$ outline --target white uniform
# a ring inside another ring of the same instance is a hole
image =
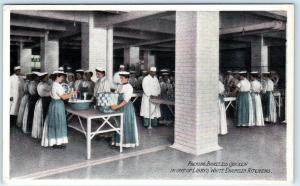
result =
[[[51,86],[46,82],[40,82],[37,87],[37,90],[38,94],[41,98],[36,102],[34,112],[33,122],[32,127],[32,131],[31,136],[34,138],[40,138],[42,137],[43,123],[44,119],[43,112],[43,104],[42,97],[48,97],[50,96]]]
[[[251,82],[251,93],[253,101],[254,115],[254,122],[256,125],[257,126],[264,126],[264,120],[262,106],[261,98],[260,94],[262,90],[262,86],[261,83],[257,80],[255,80]]]
[[[227,128],[226,111],[224,101],[222,98],[222,94],[223,95],[225,90],[224,85],[220,80],[219,82],[219,92],[220,98],[218,99],[219,115],[219,134],[226,135],[228,131],[227,132]]]
[[[82,86],[82,84],[83,80],[81,78],[80,80],[76,80],[74,84],[74,88],[75,90],[79,90]]]
[[[87,91],[89,95],[93,95],[94,91],[94,89],[95,83],[93,81],[89,80],[85,81],[82,81],[82,88],[86,90],[87,90]]]
[[[156,104],[151,103],[151,113],[152,113],[151,117],[150,117],[149,110],[149,100],[151,95],[154,96],[158,96],[161,92],[161,90],[159,82],[156,76],[152,77],[151,75],[147,75],[143,80],[142,86],[144,91],[142,99],[140,115],[141,116],[146,118],[151,118],[152,119],[161,117],[160,107],[155,105]]]
[[[102,78],[97,80],[97,81],[94,88],[94,96],[97,96],[97,93],[106,92],[110,92],[110,87],[111,89],[110,85],[111,85],[109,81],[106,77],[104,77]]]
[[[269,78],[267,78],[264,82],[263,87],[263,91],[264,93],[269,92],[271,92],[270,97],[266,97],[265,99],[270,99],[265,103],[269,103],[269,105],[263,105],[269,109],[269,116],[265,115],[265,121],[270,122],[276,123],[277,121],[277,117],[276,104],[275,99],[273,95],[274,88],[274,84],[272,80]]]
[[[15,116],[18,114],[19,110],[20,103],[22,98],[24,94],[24,83],[25,83],[22,77],[15,74],[14,73],[11,77],[10,75],[10,97],[14,98],[12,99],[14,100],[10,101],[10,115],[14,115]]]

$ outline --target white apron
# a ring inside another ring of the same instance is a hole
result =
[[[152,78],[151,75],[147,75],[143,80],[142,86],[143,88],[144,94],[143,92],[141,107],[140,116],[147,118],[152,118],[151,119],[162,117],[161,116],[160,107],[155,104],[151,103],[150,102],[149,100],[151,95],[153,96],[157,96],[160,95],[161,90],[159,82],[157,78],[157,77]],[[149,103],[151,104],[151,117],[150,117],[149,108]]]
[[[25,82],[24,81],[21,77],[14,74],[11,76],[10,77],[10,97],[14,98],[12,99],[14,100],[10,101],[10,115],[18,115],[19,108],[21,100],[24,94],[24,92],[23,87]]]

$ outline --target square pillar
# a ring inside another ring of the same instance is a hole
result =
[[[155,55],[151,54],[151,51],[147,50],[145,51],[144,52],[144,56],[143,54],[144,62],[144,70],[145,70],[149,71],[150,67],[151,67],[156,65],[155,60]]]
[[[22,42],[20,43],[19,54],[18,52],[19,56],[19,62],[22,70],[22,74],[25,74],[31,72],[31,66],[32,62],[31,64],[32,56],[32,49],[30,48],[24,48],[24,46]]]
[[[140,53],[139,47],[126,47],[128,48],[124,48],[124,64],[129,66],[129,69],[134,68],[136,70],[137,70],[140,59],[139,56],[139,51]]]
[[[181,151],[197,155],[207,153],[221,149],[218,143],[218,118],[219,116],[217,103],[218,97],[219,54],[219,11],[209,12],[187,12],[181,11],[176,13],[176,66],[175,114],[175,141],[172,147]]]
[[[59,41],[58,39],[54,40],[49,40],[48,35],[48,33],[46,33],[44,38],[41,39],[41,46],[40,50],[41,60],[41,71],[44,72],[52,73],[53,71],[58,70],[59,66]]]
[[[268,61],[268,46],[264,45],[264,38],[261,36],[251,40],[251,70],[254,71],[259,71],[264,72],[268,71],[269,68],[267,67],[269,66]]]
[[[106,68],[107,76],[111,81],[113,74],[113,28],[111,27],[108,28],[104,27],[95,27],[93,15],[90,15],[88,23],[82,23],[81,30],[81,48],[82,46],[81,55],[81,68],[85,70],[90,70],[94,72],[97,67]],[[95,82],[97,80],[95,73],[92,78]]]

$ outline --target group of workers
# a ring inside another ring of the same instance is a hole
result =
[[[228,71],[224,79],[221,75],[219,81],[219,100],[218,102],[220,115],[219,126],[219,133],[223,135],[227,133],[227,126],[226,113],[224,101],[224,97],[236,97],[236,104],[234,118],[234,122],[237,128],[238,127],[265,126],[265,122],[276,123],[277,121],[276,104],[275,99],[273,94],[274,90],[274,85],[278,83],[279,79],[278,76],[274,76],[269,72],[264,72],[260,73],[256,71],[250,72],[248,75],[247,71],[243,71],[237,72]]]
[[[95,69],[97,79],[96,83],[92,81],[93,72],[80,69],[75,71],[75,75],[72,73],[66,73],[62,67],[50,74],[46,72],[34,72],[28,73],[25,77],[21,76],[21,70],[20,66],[14,67],[14,73],[10,78],[10,105],[11,124],[16,124],[25,133],[30,134],[33,138],[41,140],[41,145],[45,147],[51,147],[64,148],[68,142],[66,116],[64,101],[72,97],[77,96],[83,100],[83,92],[90,96],[86,99],[94,99],[98,93],[109,92],[115,92],[119,93],[119,99],[118,104],[110,106],[114,110],[118,110],[124,113],[124,147],[135,147],[139,145],[136,121],[135,110],[131,101],[134,91],[133,85],[131,85],[133,77],[130,72],[125,71],[125,68],[122,64],[119,71],[115,73],[112,82],[106,77],[106,73],[104,69],[100,68]],[[156,67],[151,67],[148,75],[144,71],[142,76],[138,78],[137,82],[142,82],[141,85],[143,92],[140,114],[143,118],[143,126],[148,127],[151,118],[153,127],[158,126],[158,120],[161,116],[160,107],[156,107],[153,103],[151,112],[149,112],[150,98],[157,97],[161,95],[167,97],[174,96],[174,87],[168,76],[167,69],[162,72],[163,78],[160,83],[156,75]],[[119,145],[119,136],[114,134],[112,140],[112,145]],[[67,91],[63,86],[63,84],[69,85]],[[166,110],[162,107],[163,115]]]

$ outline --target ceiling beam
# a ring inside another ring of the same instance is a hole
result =
[[[30,16],[40,18],[52,19],[68,21],[84,22],[88,22],[89,18],[89,12],[79,11],[62,11],[56,10],[58,11],[37,10],[13,10],[10,12],[14,14],[21,15]]]
[[[153,45],[157,44],[164,43],[172,41],[175,41],[175,38],[171,37],[173,38],[163,39],[163,40],[161,39],[152,41],[148,41],[133,43],[131,44],[127,43],[122,45],[116,46],[114,46],[114,49],[119,49],[128,47],[133,46],[140,46]]]
[[[62,31],[66,31],[67,29],[67,28],[66,24],[63,24],[55,22],[49,21],[45,21],[41,20],[24,18],[20,19],[21,18],[12,18],[10,22],[10,25],[13,26],[27,28],[39,29],[44,30]]]
[[[170,52],[174,52],[175,50],[175,48],[166,48],[152,47],[141,47],[140,50],[145,51],[161,51]]]
[[[10,36],[10,41],[25,42],[34,42],[34,40],[32,38],[23,36]]]
[[[175,21],[173,21],[162,19],[149,19],[145,20],[137,20],[133,22],[124,23],[116,25],[115,27],[124,29],[124,28],[128,29],[132,29],[142,31],[154,32],[161,33],[170,34],[175,35]]]
[[[10,35],[17,36],[23,36],[38,37],[44,37],[45,35],[45,31],[36,31],[32,30],[18,29],[11,29],[10,34]]]
[[[126,38],[138,39],[145,40],[155,40],[172,36],[173,35],[167,34],[160,34],[153,32],[148,32],[136,30],[128,29],[124,29],[118,30],[120,29],[115,28],[113,34],[114,36]]]
[[[250,11],[252,12],[248,12],[255,15],[260,16],[266,17],[279,20],[282,21],[286,21],[287,19],[286,12],[282,11]]]
[[[105,15],[107,16],[96,14],[94,16],[94,23],[96,27],[103,27],[112,26],[118,24],[127,22],[143,18],[156,15],[160,15],[165,14],[170,12],[160,11],[130,11],[130,12],[119,15]]]
[[[77,35],[81,33],[81,27],[77,25],[77,26],[74,27],[74,26],[67,27],[67,30],[64,32],[50,32],[49,36],[49,40],[53,40],[62,39],[70,37]]]
[[[272,22],[268,22],[256,24],[244,26],[237,27],[231,28],[220,29],[220,35],[225,35],[241,33],[245,33],[254,31],[265,30],[285,30],[286,28],[285,23],[280,21],[270,21]]]

